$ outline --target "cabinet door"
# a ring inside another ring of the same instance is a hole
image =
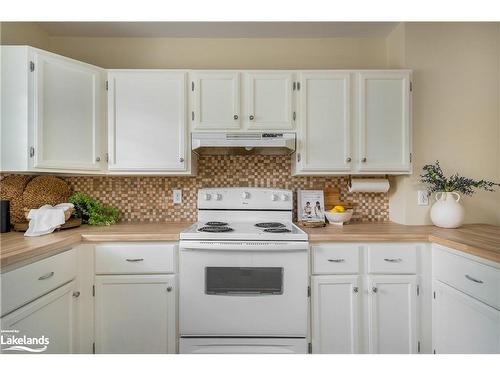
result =
[[[433,346],[436,353],[441,354],[500,354],[500,311],[493,308],[439,281],[434,281],[434,289],[435,297],[433,301]]]
[[[376,172],[410,172],[410,154],[411,128],[410,123],[411,119],[410,106],[410,74],[406,72],[368,72],[359,74],[359,90],[358,94],[359,106],[359,146],[358,165],[359,171]]]
[[[109,73],[108,106],[108,126],[110,159],[109,170],[149,171],[186,171],[186,74],[182,72],[148,71],[117,71]]]
[[[369,353],[394,354],[407,354],[416,353],[418,344],[417,331],[416,280],[416,276],[382,276],[374,276],[368,278],[368,317]]]
[[[260,129],[264,130],[283,129],[293,129],[295,116],[293,112],[292,91],[293,75],[290,73],[248,73],[246,82],[247,86],[247,114],[246,119],[249,129]]]
[[[352,276],[312,276],[312,347],[314,353],[327,353],[334,354],[359,353],[359,318],[360,280],[359,276],[356,275]]]
[[[326,173],[351,171],[350,136],[350,73],[302,73],[301,78],[300,101],[300,119],[298,139],[299,148],[297,156],[298,172],[307,172]]]
[[[84,63],[36,50],[33,55],[34,65],[34,168],[47,168],[89,170],[99,169],[101,159],[100,140],[103,126],[101,110],[101,94],[104,89],[101,77],[103,70]]]
[[[239,73],[235,72],[198,72],[194,74],[192,83],[193,99],[193,107],[192,120],[193,128],[197,130],[204,129],[238,129],[240,126],[240,90]]]
[[[96,353],[121,354],[143,354],[176,353],[176,335],[175,298],[176,292],[174,275],[128,275],[126,276],[96,276],[95,315],[95,337]]]
[[[1,319],[1,330],[6,330],[13,331],[12,336],[17,337],[37,338],[39,343],[31,345],[2,345],[2,353],[39,353],[68,354],[74,352],[74,345],[76,341],[75,332],[75,297],[72,296],[75,289],[75,282],[73,281],[55,290],[19,309],[7,315]],[[3,333],[4,343],[8,335]],[[44,337],[48,342],[42,342]]]

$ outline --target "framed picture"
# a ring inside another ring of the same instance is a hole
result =
[[[298,190],[298,204],[297,211],[298,221],[307,222],[325,222],[324,205],[324,195],[322,190]]]

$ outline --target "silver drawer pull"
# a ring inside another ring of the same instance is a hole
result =
[[[336,259],[328,259],[329,262],[340,263],[345,262],[345,259],[343,258],[338,258]]]
[[[384,258],[384,261],[388,262],[397,263],[402,262],[402,259],[400,258]]]
[[[137,258],[131,259],[129,258],[125,260],[128,262],[140,262],[144,260],[143,258]]]
[[[54,276],[54,272],[50,272],[46,274],[39,277],[38,280],[45,280],[50,278]]]
[[[483,281],[478,279],[476,279],[466,274],[465,277],[466,278],[471,281],[475,282],[476,283],[483,284]]]

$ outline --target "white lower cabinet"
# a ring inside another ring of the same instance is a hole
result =
[[[500,354],[500,311],[493,308],[439,281],[434,281],[434,288],[435,297],[433,305],[433,341],[435,354]]]
[[[106,275],[104,276],[96,276],[95,309],[95,347],[96,353],[119,354],[157,354],[176,353],[176,275]]]
[[[360,289],[360,277],[356,275],[331,275],[327,276],[312,276],[312,347],[313,353],[333,353],[340,354],[359,353],[359,335],[360,331],[359,326]]]
[[[72,281],[39,298],[7,315],[1,319],[2,341],[7,342],[9,336],[20,338],[24,336],[31,339],[35,339],[39,342],[32,344],[2,344],[2,353],[36,353],[67,354],[74,353],[76,338],[75,329],[76,325],[75,312],[76,299],[74,295],[75,289],[75,281]],[[7,333],[4,331],[12,331]]]
[[[392,354],[406,354],[417,353],[418,348],[417,329],[417,288],[416,275],[383,275],[368,277],[368,325],[369,353]]]

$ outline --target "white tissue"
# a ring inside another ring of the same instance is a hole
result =
[[[381,193],[387,193],[390,187],[389,180],[380,178],[381,179],[374,179],[376,178],[371,179],[365,178],[367,179],[352,179],[349,186],[349,192],[366,192]]]

